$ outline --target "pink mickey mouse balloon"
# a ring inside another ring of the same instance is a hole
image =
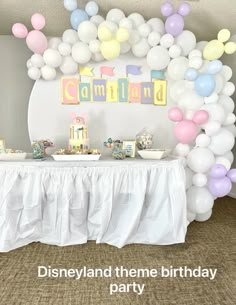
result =
[[[28,36],[28,31],[25,25],[24,25],[20,23],[17,23],[13,25],[12,30],[13,35],[17,38],[26,38],[27,34]]]
[[[178,108],[178,107],[175,107],[171,108],[168,112],[168,116],[170,120],[175,122],[179,122],[183,120],[183,114],[181,110],[181,109]]]
[[[33,27],[35,30],[39,30],[43,29],[46,23],[45,20],[44,16],[38,13],[36,13],[32,15],[31,19],[31,23]]]
[[[193,141],[196,137],[198,133],[197,125],[192,121],[188,120],[184,120],[180,122],[175,126],[174,133],[178,141],[183,144],[187,144]]]
[[[193,117],[193,122],[199,125],[207,123],[208,119],[209,119],[209,115],[207,111],[203,110],[200,110],[196,112]]]
[[[29,49],[33,52],[37,54],[43,54],[46,49],[47,49],[48,45],[47,39],[45,35],[41,32],[37,30],[32,30],[28,35],[26,39],[26,42]]]

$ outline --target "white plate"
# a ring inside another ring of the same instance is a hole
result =
[[[102,154],[92,155],[94,154],[89,154],[83,155],[76,154],[72,155],[52,155],[53,159],[57,161],[96,161],[100,159],[101,155]]]
[[[0,156],[0,161],[7,161],[22,160],[26,159],[27,153],[1,153]]]
[[[149,160],[158,159],[162,159],[168,156],[168,154],[172,151],[169,149],[164,150],[160,149],[145,149],[147,150],[142,150],[138,151],[138,154],[144,159],[151,159]]]

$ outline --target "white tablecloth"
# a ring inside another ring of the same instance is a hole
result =
[[[125,161],[70,162],[40,161],[29,161],[23,162],[0,162],[0,251],[4,252],[17,248],[35,241],[61,246],[85,243],[89,240],[94,240],[98,243],[107,243],[119,247],[132,243],[154,244],[163,245],[184,242],[187,228],[185,180],[185,173],[180,160],[148,161],[139,160]]]

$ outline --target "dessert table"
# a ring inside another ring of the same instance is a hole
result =
[[[102,160],[90,162],[57,162],[50,159],[43,161],[28,160],[22,161],[0,162],[0,252],[6,252],[33,242],[39,242],[61,246],[82,244],[94,239],[97,243],[106,243],[120,248],[127,244],[136,243],[159,245],[166,245],[184,242],[187,228],[187,215],[185,181],[185,171],[181,159],[170,159],[156,160],[128,159],[120,161],[114,160]]]

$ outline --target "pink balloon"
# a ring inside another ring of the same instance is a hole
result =
[[[183,120],[183,114],[181,110],[181,109],[178,108],[178,107],[175,107],[171,108],[168,112],[168,116],[170,120],[175,122],[179,122]]]
[[[13,35],[17,38],[26,38],[28,34],[28,30],[27,30],[26,26],[20,23],[17,23],[13,25],[12,30]]]
[[[37,54],[43,54],[46,49],[47,49],[48,45],[47,39],[45,35],[41,32],[36,30],[34,30],[30,32],[27,37],[26,40],[27,45],[30,50]]]
[[[200,110],[196,112],[193,117],[193,122],[200,125],[203,124],[207,123],[208,119],[209,119],[209,115],[207,111],[203,110]]]
[[[43,29],[46,23],[45,20],[44,16],[38,13],[34,13],[36,14],[32,15],[31,19],[31,23],[33,27],[35,30],[39,30]]]
[[[198,133],[197,126],[193,121],[188,120],[184,120],[180,122],[175,126],[174,133],[178,141],[183,144],[187,144],[193,141],[196,137]]]

